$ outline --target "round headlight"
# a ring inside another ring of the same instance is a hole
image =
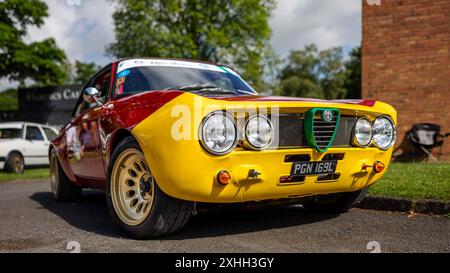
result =
[[[372,125],[370,121],[364,118],[362,118],[357,121],[354,132],[354,143],[359,146],[364,147],[366,147],[370,145],[373,136]]]
[[[216,155],[223,155],[228,153],[236,147],[237,134],[236,125],[233,119],[223,112],[214,112],[204,119],[201,133],[201,137],[202,143],[205,149],[209,152]]]
[[[374,137],[373,137],[375,145],[380,149],[385,150],[389,149],[395,143],[396,137],[396,133],[395,126],[393,122],[390,118],[386,117],[383,116],[376,119],[374,123],[373,128]]]
[[[248,143],[252,148],[257,149],[263,149],[269,146],[273,139],[273,126],[270,120],[265,116],[259,115],[257,116],[250,117],[246,125],[245,133],[246,135],[246,139]]]

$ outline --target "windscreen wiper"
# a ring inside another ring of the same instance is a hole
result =
[[[167,89],[174,89],[182,91],[193,92],[200,92],[198,93],[204,92],[221,94],[225,93],[230,94],[237,94],[237,92],[230,90],[225,89],[212,84],[206,84],[194,83],[196,84],[191,84],[183,86],[171,87]]]
[[[178,90],[183,91],[196,91],[212,89],[219,89],[221,88],[215,85],[209,84],[201,84],[197,83],[195,84],[187,85],[179,87]]]

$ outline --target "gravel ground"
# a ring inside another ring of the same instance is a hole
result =
[[[79,242],[82,252],[223,252],[227,253],[246,252],[371,252],[366,248],[369,242],[376,241],[380,243],[382,252],[450,252],[450,218],[420,215],[412,217],[398,213],[356,209],[341,215],[319,215],[307,212],[300,206],[295,206],[246,212],[217,211],[200,214],[192,218],[185,230],[173,236],[155,240],[137,241],[124,238],[118,229],[113,225],[107,210],[104,193],[96,191],[86,191],[81,201],[74,203],[56,203],[49,191],[49,181],[16,182],[0,183],[0,252],[69,252],[66,245],[72,241]]]

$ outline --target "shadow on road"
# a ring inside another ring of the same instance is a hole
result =
[[[178,240],[222,236],[239,234],[297,226],[300,230],[303,225],[325,221],[337,217],[337,214],[317,214],[306,211],[302,206],[278,206],[271,208],[263,208],[252,211],[240,211],[236,210],[216,211],[208,213],[204,213],[192,218],[184,230],[179,233],[163,239],[170,240]]]
[[[248,233],[257,231],[275,229],[296,226],[300,228],[303,225],[324,221],[339,216],[336,214],[320,214],[310,213],[300,206],[279,206],[272,208],[264,208],[251,211],[231,210],[214,210],[202,213],[192,218],[184,230],[177,234],[163,238],[157,238],[160,240],[178,240],[213,237]],[[57,215],[73,226],[80,229],[102,235],[113,237],[123,237],[123,235],[117,227],[115,227],[108,212],[104,193],[97,191],[83,191],[83,197],[80,201],[72,203],[57,203],[50,192],[42,192],[33,194],[30,198],[40,204],[46,209]]]
[[[113,237],[121,237],[120,231],[113,223],[108,211],[106,203],[106,197],[104,193],[100,191],[84,190],[82,200],[75,202],[70,202],[60,203],[55,200],[51,192],[42,192],[34,193],[30,198],[38,203],[48,210],[61,218],[71,225],[82,230],[102,235]]]

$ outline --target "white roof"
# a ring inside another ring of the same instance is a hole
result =
[[[53,128],[52,126],[40,124],[28,122],[0,122],[0,129],[10,128],[13,129],[20,129],[25,125],[43,126]]]
[[[121,61],[119,65],[117,70],[117,74],[121,73],[122,71],[137,67],[143,67],[147,66],[156,67],[173,67],[186,68],[206,70],[225,73],[230,72],[221,68],[216,65],[206,63],[191,61],[180,60],[162,59],[126,59],[128,60]]]

